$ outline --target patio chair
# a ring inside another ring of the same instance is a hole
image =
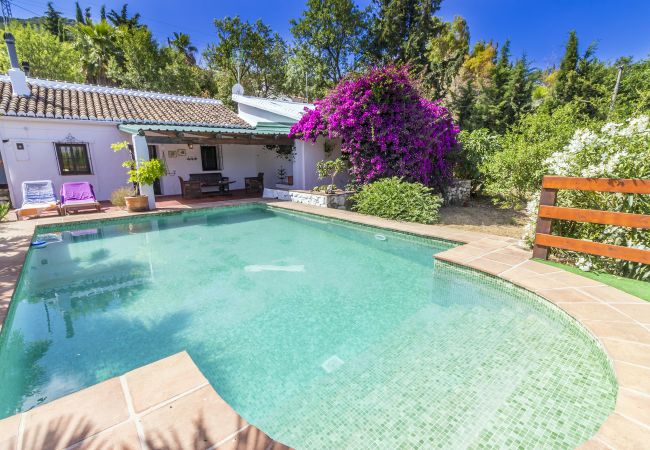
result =
[[[85,209],[94,209],[99,212],[101,212],[101,205],[97,200],[92,185],[88,182],[70,182],[62,184],[60,192],[61,200],[61,211],[65,216],[70,212]]]
[[[201,183],[200,181],[192,180],[186,181],[180,176],[178,176],[180,184],[182,198],[199,198],[202,196]]]
[[[258,192],[262,192],[264,188],[264,183],[263,179],[265,174],[260,172],[256,177],[245,177],[245,189],[248,194],[249,191]]]
[[[26,181],[22,183],[22,189],[23,203],[20,209],[16,210],[17,219],[20,220],[26,217],[39,217],[43,212],[50,211],[55,211],[60,215],[59,205],[54,192],[54,187],[51,180],[38,180],[36,181]]]

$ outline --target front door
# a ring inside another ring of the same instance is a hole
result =
[[[150,160],[151,159],[158,159],[157,146],[155,145],[148,145],[148,151]],[[161,195],[162,193],[160,179],[156,179],[154,182],[153,186],[154,194],[157,195]]]

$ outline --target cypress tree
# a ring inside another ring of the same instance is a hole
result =
[[[560,64],[560,66],[556,80],[554,92],[554,96],[558,103],[563,104],[570,102],[574,97],[576,92],[577,74],[577,70],[579,61],[578,46],[578,39],[575,31],[571,31],[565,48],[565,52]]]
[[[61,22],[62,16],[60,12],[54,9],[52,1],[47,3],[47,8],[44,20],[44,28],[53,35],[58,37],[60,41],[63,41],[63,35],[62,31]]]

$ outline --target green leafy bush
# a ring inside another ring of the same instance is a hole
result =
[[[556,110],[551,114],[542,112],[526,115],[500,139],[502,150],[489,155],[479,167],[485,178],[485,193],[494,197],[497,204],[509,207],[524,206],[534,193],[539,191],[542,177],[545,173],[544,161],[553,153],[562,149],[569,141],[577,128],[585,126],[588,122],[572,105],[567,105]]]
[[[487,158],[502,149],[500,136],[484,128],[471,131],[461,131],[458,136],[460,146],[460,150],[454,171],[455,177],[461,179],[468,179],[472,180],[473,191],[478,191],[482,189],[484,182],[484,175],[479,169]]]
[[[397,177],[383,179],[363,186],[359,191],[351,197],[353,204],[352,209],[363,214],[405,221],[429,224],[439,222],[439,209],[442,203],[441,197],[433,194],[433,190],[420,183],[407,182]]]
[[[6,217],[10,209],[10,204],[7,202],[4,202],[0,203],[0,221],[4,220]]]
[[[126,202],[125,197],[129,197],[135,194],[133,188],[122,187],[117,189],[111,193],[111,198],[110,200],[112,205],[122,208],[126,206]]]
[[[650,179],[650,120],[648,116],[640,116],[621,123],[609,123],[596,130],[585,129],[577,130],[568,144],[545,160],[542,165],[545,172],[556,175],[580,177],[627,178]],[[650,234],[647,230],[567,221],[554,221],[553,232],[562,236],[642,249],[650,249]],[[650,199],[648,195],[641,195],[560,190],[557,201],[558,206],[642,214],[650,215]],[[650,266],[602,257],[578,254],[554,249],[554,254],[572,261],[583,270],[603,270],[609,273],[644,280],[650,280]],[[539,202],[539,194],[528,205],[529,220],[524,238],[530,243],[532,242]]]

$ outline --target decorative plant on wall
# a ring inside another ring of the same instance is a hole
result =
[[[265,145],[265,148],[270,151],[274,151],[276,153],[276,157],[282,159],[289,161],[293,161],[295,156],[295,146],[288,144],[283,144],[281,145]]]
[[[286,171],[283,165],[277,170],[277,174],[279,182],[283,184],[285,182],[286,176]]]
[[[306,112],[290,131],[289,137],[315,142],[319,136],[341,139],[341,152],[348,157],[355,182],[365,184],[379,178],[398,176],[404,179],[442,188],[452,177],[453,153],[456,147],[456,135],[459,131],[446,108],[421,96],[409,75],[407,67],[386,66],[370,69],[366,73],[345,78],[323,99],[315,102],[315,108]]]
[[[319,179],[330,177],[331,182],[327,188],[327,193],[330,194],[336,192],[336,186],[334,183],[334,179],[338,173],[344,171],[347,167],[347,162],[342,158],[340,157],[334,160],[325,160],[317,162],[317,171]]]

